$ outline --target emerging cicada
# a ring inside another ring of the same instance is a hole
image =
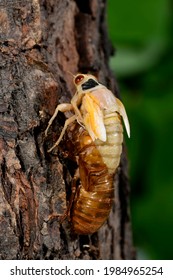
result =
[[[70,139],[74,144],[73,155],[77,158],[78,168],[72,183],[73,188],[72,197],[66,214],[70,216],[73,230],[78,234],[91,234],[95,232],[101,227],[108,217],[110,212],[114,196],[113,182],[113,178],[119,165],[122,149],[123,135],[122,118],[124,122],[128,136],[130,137],[130,128],[125,109],[121,101],[114,96],[112,92],[103,85],[99,83],[97,79],[93,75],[77,74],[74,78],[74,83],[77,90],[71,101],[71,104],[65,103],[58,105],[51,119],[45,132],[46,136],[50,126],[57,115],[58,111],[64,112],[73,110],[74,114],[66,120],[64,127],[57,141],[49,151],[59,144],[69,124],[68,133]],[[80,184],[76,185],[80,178]]]

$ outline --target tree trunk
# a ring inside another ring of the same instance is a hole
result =
[[[45,139],[44,131],[58,103],[69,102],[74,93],[74,88],[69,71],[75,74],[78,72],[85,73],[89,72],[99,77],[99,81],[103,83],[117,95],[117,87],[108,65],[108,60],[112,50],[107,35],[105,19],[106,0],[81,1],[77,0],[15,0],[9,1],[1,0],[0,5],[0,123],[0,171],[1,175],[0,184],[0,259],[129,259],[134,258],[134,252],[132,244],[129,209],[129,186],[127,174],[127,162],[124,148],[119,170],[115,184],[115,201],[108,221],[98,232],[88,236],[72,236],[70,232],[70,222],[66,221],[61,225],[56,219],[51,221],[49,217],[52,213],[63,214],[67,206],[66,200],[67,186],[70,182],[70,177],[63,149],[58,149],[49,154],[47,151],[55,142],[62,128],[65,118],[63,114],[59,114],[50,130],[49,136]]]

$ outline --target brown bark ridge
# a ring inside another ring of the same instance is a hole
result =
[[[89,236],[75,236],[70,233],[70,222],[66,221],[60,225],[57,219],[50,220],[50,215],[54,213],[61,214],[66,210],[71,176],[69,171],[70,162],[65,158],[62,146],[49,154],[47,151],[56,140],[62,128],[65,118],[63,114],[59,114],[50,130],[49,136],[45,139],[44,131],[58,103],[69,102],[74,92],[71,76],[68,71],[75,73],[80,72],[94,74],[117,95],[117,87],[108,65],[108,60],[112,50],[107,35],[105,20],[106,0],[85,1],[75,0],[0,0],[0,174],[0,259],[134,259],[134,251],[132,243],[129,208],[129,186],[127,172],[127,162],[125,152],[123,153],[118,175],[115,181],[115,202],[107,223],[97,232]]]

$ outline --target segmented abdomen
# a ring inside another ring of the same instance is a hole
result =
[[[96,140],[95,142],[96,146],[102,157],[104,162],[106,165],[110,174],[115,173],[116,170],[119,165],[121,153],[122,153],[123,132],[123,126],[122,128],[121,118],[119,114],[115,112],[113,113],[109,113],[105,112],[104,118],[104,122],[106,130],[106,133],[107,137],[106,142],[104,142],[100,140]]]
[[[74,231],[79,234],[90,234],[96,232],[101,227],[108,217],[111,209],[114,196],[113,177],[119,164],[122,147],[122,129],[121,120],[117,112],[112,114],[105,114],[104,119],[107,135],[107,141],[103,142],[99,140],[93,142],[87,131],[81,126],[77,124],[73,132],[73,139],[76,149],[75,153],[78,155],[79,170],[81,183],[77,190],[71,213],[72,226]]]

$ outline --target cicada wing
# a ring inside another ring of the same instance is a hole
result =
[[[125,108],[124,107],[124,106],[121,101],[117,98],[116,97],[117,109],[118,113],[121,115],[124,122],[125,127],[127,132],[128,137],[130,138],[130,127],[128,119]]]
[[[99,139],[103,141],[106,141],[106,132],[103,119],[103,114],[101,109],[97,103],[88,95],[90,94],[85,94],[85,96],[83,97],[81,109],[83,117],[84,124],[93,141],[97,139]]]

